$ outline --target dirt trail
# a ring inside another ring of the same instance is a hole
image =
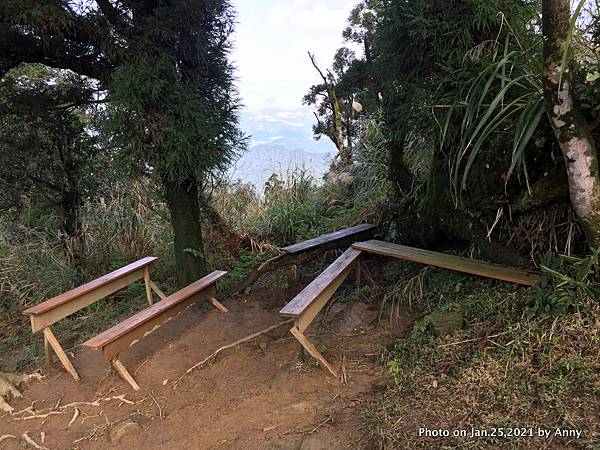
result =
[[[336,367],[340,368],[343,354],[349,383],[343,384],[329,376],[304,356],[286,325],[255,340],[220,354],[212,365],[200,368],[187,376],[173,389],[174,382],[191,366],[222,346],[281,321],[277,312],[301,287],[294,289],[256,292],[248,296],[225,302],[231,313],[204,312],[197,308],[190,309],[122,355],[122,359],[142,388],[137,394],[115,376],[97,353],[88,349],[76,351],[74,363],[82,376],[82,382],[78,384],[56,366],[43,380],[28,387],[23,398],[10,402],[18,412],[32,405],[35,413],[54,411],[47,418],[27,418],[32,412],[0,417],[0,435],[9,434],[19,436],[25,432],[41,446],[41,433],[46,434],[43,446],[53,450],[74,448],[91,449],[119,448],[138,449],[300,449],[304,450],[358,448],[362,434],[358,412],[384,379],[381,368],[375,361],[381,346],[393,337],[386,327],[372,325],[377,313],[376,307],[364,304],[334,304],[327,317],[325,326],[319,327],[323,317],[317,319],[309,332]],[[126,402],[116,399],[100,401],[99,406],[86,405],[64,406],[74,402],[88,402],[123,395]],[[7,439],[0,443],[0,448],[19,449],[19,439]]]

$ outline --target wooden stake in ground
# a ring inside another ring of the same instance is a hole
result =
[[[227,349],[229,349],[248,341],[252,340],[258,337],[282,326],[290,323],[294,320],[287,320],[271,326],[265,329],[249,335],[234,342],[230,344],[221,347],[205,358],[188,369],[186,371],[179,379],[177,379],[172,388],[175,389],[185,376],[191,373],[195,369],[205,364],[216,357],[219,353]]]

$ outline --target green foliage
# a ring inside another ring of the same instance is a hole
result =
[[[600,297],[600,264],[598,260],[598,252],[597,251],[585,258],[561,255],[555,255],[549,252],[545,253],[541,260],[541,266],[544,272],[541,285],[537,287],[533,298],[534,302],[530,312],[530,316],[539,315],[546,315],[557,316],[577,312],[587,315]]]
[[[414,436],[415,427],[426,425],[432,428],[452,429],[473,410],[479,413],[469,419],[474,427],[509,426],[516,420],[525,425],[551,428],[569,423],[577,423],[595,427],[589,419],[598,407],[597,394],[600,383],[596,363],[600,342],[592,320],[577,314],[566,314],[557,319],[544,314],[535,318],[527,316],[533,290],[481,280],[444,270],[432,270],[425,273],[425,291],[422,301],[413,303],[414,325],[409,333],[388,346],[382,356],[397,384],[369,405],[364,419],[375,435],[390,448],[421,448],[423,440]],[[433,308],[444,308],[458,306],[464,311],[467,327],[449,336],[436,338],[430,333],[427,321],[420,318]],[[591,258],[564,261],[562,270],[566,272],[568,264],[574,264],[570,277],[591,282],[597,274],[597,259],[593,254]],[[473,441],[444,439],[444,443],[455,448],[473,448]],[[405,284],[415,275],[417,268],[404,271],[397,283]],[[494,441],[482,439],[474,448],[488,448]],[[532,445],[530,440],[514,440],[513,445]],[[597,300],[590,303],[590,312],[598,313]],[[546,294],[552,293],[551,286],[546,286]],[[593,435],[585,443],[594,442]],[[443,411],[438,408],[441,403],[445,405]],[[395,281],[399,271],[393,271]],[[405,264],[404,269],[411,269],[411,265]]]
[[[96,196],[103,173],[102,164],[107,158],[101,152],[97,142],[97,131],[94,126],[95,111],[88,106],[94,89],[92,82],[71,73],[33,65],[12,70],[0,81],[0,155],[4,163],[0,168],[0,210],[6,210],[12,207],[21,206],[25,199],[32,196],[47,207],[46,214],[57,213],[65,222],[63,232],[69,235],[77,233],[76,217],[83,198]]]
[[[150,198],[143,198],[144,189],[137,182],[113,187],[99,197],[82,205],[80,218],[86,244],[80,260],[75,263],[56,236],[57,223],[45,214],[37,218],[36,205],[25,205],[20,213],[4,214],[0,219],[0,371],[24,370],[40,362],[43,351],[38,335],[32,335],[26,318],[22,314],[22,310],[146,256],[152,255],[161,256],[153,277],[166,293],[174,287],[173,278],[176,272],[169,255],[172,236],[168,221],[160,216],[166,213],[165,205]],[[106,329],[143,307],[146,301],[143,283],[138,283],[113,295],[58,323],[55,331],[60,339],[80,342]]]
[[[542,97],[541,68],[538,64],[531,68],[527,62],[539,59],[539,54],[531,55],[531,50],[526,54],[522,51],[510,51],[507,39],[503,56],[497,59],[496,53],[492,56],[492,60],[486,64],[482,71],[473,78],[464,82],[465,95],[459,91],[458,96],[453,102],[444,121],[440,146],[445,147],[446,134],[455,114],[459,113],[461,120],[460,130],[456,131],[460,137],[451,169],[453,192],[457,199],[467,187],[470,170],[483,147],[489,144],[492,135],[502,129],[514,130],[511,164],[507,169],[506,183],[516,169],[522,169],[528,182],[528,176],[525,160],[525,151],[538,129],[545,110]]]
[[[272,239],[275,243],[283,245],[292,243],[304,236],[310,234],[310,230],[318,225],[319,219],[318,210],[312,202],[311,194],[314,189],[314,179],[306,174],[304,170],[295,170],[285,182],[276,175],[271,176],[265,186],[265,203],[266,207],[263,224],[259,233]]]
[[[207,174],[224,170],[243,147],[244,140],[237,127],[237,100],[233,98],[212,98],[214,94],[207,96],[207,88],[199,82],[193,85],[192,80],[181,80],[170,56],[148,56],[139,57],[118,69],[111,85],[111,102],[109,108],[109,122],[105,132],[125,150],[119,155],[131,172],[153,174],[155,168],[162,177],[175,180],[183,180],[191,173]],[[222,89],[226,91],[233,89],[227,78]],[[203,80],[208,85],[215,80]]]

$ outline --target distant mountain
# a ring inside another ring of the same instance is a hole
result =
[[[307,108],[291,110],[266,109],[260,110],[243,110],[240,119],[240,126],[250,138],[249,150],[239,160],[231,172],[232,179],[236,179],[253,184],[258,192],[262,192],[264,184],[273,173],[278,173],[286,175],[297,168],[303,168],[319,181],[327,169],[332,158],[335,154],[335,147],[328,139],[314,140],[312,130],[314,118]]]

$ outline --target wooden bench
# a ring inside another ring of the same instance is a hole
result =
[[[365,242],[355,243],[328,267],[280,311],[280,316],[294,318],[294,325],[290,331],[300,343],[320,364],[328,372],[337,377],[337,372],[316,348],[304,334],[304,332],[342,283],[352,269],[356,268],[357,285],[360,280],[360,258],[363,251],[453,270],[529,286],[536,284],[540,279],[540,274],[534,271],[484,262],[451,255],[374,240]]]
[[[357,271],[357,282],[360,278],[360,259],[361,251],[350,247],[328,267],[281,310],[280,316],[294,318],[294,324],[290,332],[299,342],[320,364],[322,368],[336,377],[338,376],[336,371],[304,334],[304,332],[346,278],[354,267]]]
[[[281,248],[282,253],[264,262],[255,269],[251,269],[247,272],[245,277],[229,289],[228,294],[231,296],[247,289],[255,283],[263,276],[268,273],[286,266],[296,266],[305,263],[327,251],[339,249],[346,249],[356,242],[371,239],[375,233],[377,226],[370,224],[363,224],[340,230],[308,240],[299,242],[289,246]]]
[[[533,286],[540,280],[540,276],[539,272],[480,261],[443,253],[426,250],[375,240],[356,243],[352,245],[354,249],[377,254],[415,262],[423,264],[471,274],[527,286]]]
[[[131,385],[134,390],[140,390],[139,386],[125,367],[118,358],[120,352],[132,346],[189,307],[201,300],[208,299],[220,312],[229,312],[226,308],[214,298],[216,291],[216,282],[228,273],[224,271],[216,271],[208,275],[132,316],[84,343],[83,345],[102,351],[104,358],[112,364],[122,378]]]
[[[69,291],[48,300],[24,311],[24,315],[30,316],[32,329],[34,333],[42,330],[44,335],[46,364],[51,365],[51,349],[53,350],[69,374],[76,380],[80,378],[49,326],[91,304],[139,280],[144,279],[148,304],[153,305],[152,291],[156,292],[159,297],[163,298],[166,296],[150,278],[150,272],[157,257],[146,257]]]
[[[291,245],[280,249],[287,254],[293,254],[311,251],[328,244],[349,239],[362,237],[364,239],[366,235],[373,233],[376,228],[376,225],[368,224],[363,224],[344,229]]]

